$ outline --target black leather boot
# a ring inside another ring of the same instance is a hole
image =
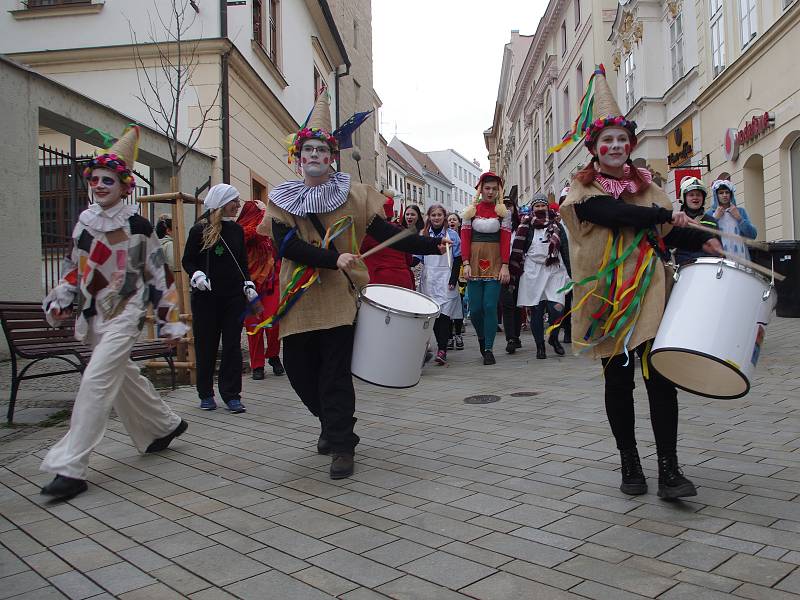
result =
[[[622,481],[619,490],[628,495],[641,495],[647,493],[647,483],[642,469],[638,452],[636,446],[630,449],[620,450],[621,464],[621,473]]]
[[[565,354],[565,351],[558,339],[558,330],[556,329],[550,335],[548,341],[553,348],[557,355],[562,356]]]
[[[508,341],[507,339],[507,344],[505,350],[508,354],[514,354],[516,351],[517,347],[514,340],[513,339],[509,339]]]
[[[545,344],[542,342],[538,342],[537,340],[536,345],[536,358],[539,359],[546,359],[547,357]]]
[[[658,455],[659,484],[658,491],[658,497],[668,500],[684,497],[696,496],[697,492],[693,483],[684,476],[679,466],[677,457],[675,453],[663,455]]]
[[[272,358],[268,358],[268,362],[272,368],[274,375],[279,376],[283,375],[285,372],[284,368],[279,357]]]
[[[56,475],[53,480],[42,488],[40,494],[50,496],[58,500],[68,500],[87,490],[88,486],[85,480],[72,478],[60,475]]]
[[[342,453],[338,452],[333,454],[330,469],[330,479],[341,479],[349,477],[352,475],[354,468],[354,455],[351,453]]]

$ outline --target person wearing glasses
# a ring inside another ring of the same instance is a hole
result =
[[[122,202],[134,188],[135,180],[132,170],[139,137],[138,127],[131,127],[109,150],[91,160],[84,170],[92,204],[80,214],[73,232],[73,248],[65,258],[60,282],[43,300],[43,309],[50,325],[56,327],[74,318],[75,337],[92,347],[92,355],[82,375],[67,434],[49,450],[41,465],[41,470],[55,474],[55,478],[41,489],[41,494],[57,499],[69,499],[87,490],[88,465],[91,453],[103,438],[112,406],[136,447],[142,454],[166,450],[172,440],[187,430],[187,423],[171,410],[130,357],[131,349],[140,335],[148,303],[152,304],[162,336],[174,343],[189,330],[179,319],[178,298],[171,271],[166,265],[162,248],[150,222],[137,213],[137,205]]]
[[[217,406],[213,387],[214,373],[220,337],[222,341],[222,352],[218,380],[218,388],[223,402],[231,413],[243,413],[247,410],[241,401],[242,369],[241,331],[245,314],[250,307],[254,313],[261,312],[258,292],[249,275],[243,228],[235,221],[240,207],[239,191],[229,184],[217,184],[211,188],[204,199],[205,213],[189,232],[182,261],[184,272],[190,273],[192,324],[195,341],[197,390],[202,410],[215,410]]]

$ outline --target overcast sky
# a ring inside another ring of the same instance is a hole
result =
[[[374,88],[383,102],[380,129],[387,141],[391,141],[396,129],[398,137],[423,151],[454,149],[470,160],[477,158],[484,169],[488,168],[488,160],[482,132],[491,126],[499,81],[504,46],[510,39],[511,29],[518,29],[521,34],[533,34],[547,5],[545,0],[372,0]]]

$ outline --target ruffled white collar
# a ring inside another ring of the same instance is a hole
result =
[[[92,204],[80,214],[79,221],[86,226],[94,230],[107,233],[125,227],[128,223],[128,219],[138,212],[136,205],[121,203],[107,209],[103,209],[99,204]]]
[[[342,172],[331,173],[330,179],[325,183],[315,186],[306,186],[303,180],[294,180],[285,182],[273,188],[269,195],[269,199],[275,204],[295,216],[305,217],[309,213],[326,213],[334,211],[345,203],[349,194],[351,183],[350,175]]]

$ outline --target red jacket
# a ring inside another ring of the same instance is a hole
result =
[[[410,269],[411,263],[411,255],[391,248],[385,248],[364,259],[368,270],[371,284],[387,284],[414,290],[415,288],[413,275]],[[379,244],[375,239],[368,235],[363,240],[360,250],[362,254]]]

